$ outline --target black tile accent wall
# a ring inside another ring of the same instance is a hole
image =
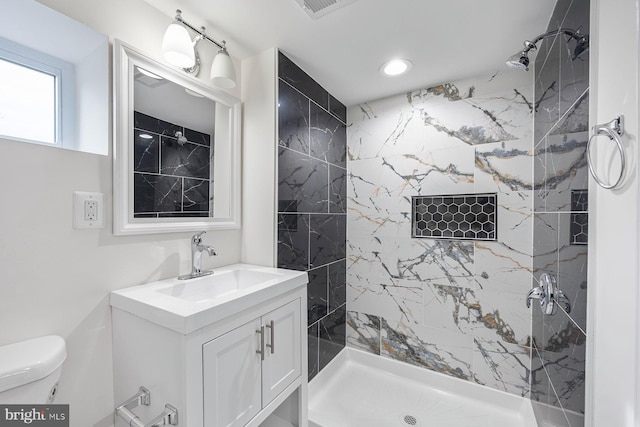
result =
[[[278,162],[278,239],[277,258],[279,267],[308,271],[309,283],[307,288],[309,365],[308,371],[310,380],[346,346],[346,217],[346,107],[332,96],[291,60],[280,52],[279,59],[278,131],[279,135]]]
[[[588,134],[589,52],[574,58],[575,41],[561,35],[541,41],[535,64],[535,97],[534,138],[535,150],[534,173],[535,177],[533,287],[538,285],[537,280],[544,271],[557,277],[558,287],[565,292],[571,305],[569,313],[559,308],[554,315],[544,315],[534,303],[532,311],[532,343],[531,398],[538,424],[576,427],[585,408],[585,372],[588,216],[587,194],[588,174],[585,153]],[[589,1],[558,0],[547,31],[562,28],[578,29],[585,35],[589,30]]]
[[[212,175],[211,164],[211,139],[209,135],[158,119],[136,111],[134,117],[135,124],[134,169],[134,218],[181,217],[208,217],[212,208],[210,193]],[[180,132],[187,138],[187,142],[179,143],[175,132]]]
[[[426,196],[420,196],[412,197],[412,237],[424,237],[446,239],[477,240],[497,240],[497,193],[490,194],[454,195]]]

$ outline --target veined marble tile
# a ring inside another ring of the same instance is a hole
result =
[[[349,197],[390,197],[472,192],[473,188],[473,147],[460,147],[451,149],[437,150],[418,155],[409,154],[351,161],[349,167],[349,183],[347,193]]]
[[[425,326],[459,331],[473,337],[513,344],[525,344],[530,340],[529,335],[531,320],[531,315],[525,304],[524,296],[502,292],[494,292],[483,290],[476,290],[431,284],[426,284],[424,290],[425,294],[424,321]]]
[[[521,253],[529,255],[533,255],[532,241],[533,221],[532,205],[533,201],[533,193],[530,191],[523,191],[519,192],[506,192],[498,194],[497,233],[497,241]]]
[[[536,179],[535,186],[545,198],[550,199],[546,201],[546,210],[557,210],[550,207],[555,206],[567,206],[565,199],[566,193],[556,194],[568,189],[583,189],[588,188],[588,170],[586,160],[586,145],[588,137],[587,131],[575,134],[549,135],[545,140],[545,145],[536,149],[536,157],[544,158],[544,170],[536,170]]]
[[[478,285],[481,289],[496,292],[505,292],[514,293],[525,297],[531,285],[532,261],[532,256],[515,250],[500,242],[475,242],[475,278]]]
[[[409,324],[421,324],[423,316],[423,294],[422,287],[419,283],[385,278],[368,277],[364,278],[348,273],[347,278],[348,282],[347,289],[347,303],[351,311],[365,312],[397,321],[401,320]]]
[[[543,360],[544,366],[559,400],[563,408],[580,413],[584,413],[585,406],[585,347],[584,343],[581,345],[569,347],[558,353],[541,352],[541,356]]]
[[[350,237],[360,236],[363,237],[372,237],[376,236],[383,237],[411,236],[411,198],[407,196],[403,197],[391,197],[353,198],[349,199],[347,216],[348,220],[348,232]]]
[[[473,271],[474,249],[473,241],[466,241],[431,239],[416,239],[397,237],[380,237],[368,238],[355,236],[349,240],[348,251],[348,273],[351,278],[357,277],[372,278],[384,277],[415,282],[420,286],[426,281],[432,281],[445,285],[468,287],[473,285]]]
[[[474,339],[473,372],[477,383],[524,397],[529,396],[530,388],[529,384],[530,370],[530,352],[528,347],[510,344],[499,341],[491,341],[480,339]]]
[[[533,189],[532,177],[531,140],[516,140],[499,143],[486,144],[476,148],[475,160],[476,164],[475,173],[475,192],[503,192],[529,190]]]
[[[387,357],[430,369],[457,378],[474,381],[474,376],[471,369],[472,355],[471,340],[463,335],[416,325],[408,325],[402,322],[396,323],[389,323],[386,319],[382,319],[381,330],[381,355]]]
[[[380,317],[353,311],[347,311],[347,346],[352,347],[375,354],[380,354]]]

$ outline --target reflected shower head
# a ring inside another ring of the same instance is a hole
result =
[[[521,52],[511,56],[506,62],[506,65],[511,68],[521,70],[528,71],[529,59],[526,53]]]
[[[185,137],[181,131],[176,131],[175,134],[175,136],[179,145],[183,145],[188,142],[189,142],[187,138]]]

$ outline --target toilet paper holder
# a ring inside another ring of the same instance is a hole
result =
[[[165,408],[164,412],[147,424],[143,423],[137,415],[132,412],[133,409],[142,405],[149,406],[151,402],[151,398],[150,391],[144,387],[141,386],[136,394],[127,400],[115,409],[115,414],[127,422],[130,427],[158,427],[170,425],[176,426],[178,422],[178,410],[173,406],[169,404],[165,404]]]

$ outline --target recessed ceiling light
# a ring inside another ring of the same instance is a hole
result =
[[[383,64],[379,69],[382,74],[386,76],[397,76],[405,73],[412,69],[412,65],[413,65],[411,61],[404,59],[394,59]]]
[[[149,134],[144,133],[140,133],[138,136],[143,139],[150,140],[148,139],[153,139],[153,136]]]

